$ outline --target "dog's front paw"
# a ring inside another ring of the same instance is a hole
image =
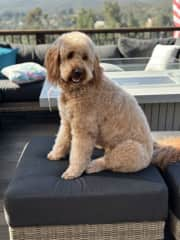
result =
[[[63,179],[68,180],[73,179],[78,177],[83,173],[81,171],[77,171],[77,170],[70,168],[68,168],[61,176]]]
[[[49,152],[47,156],[48,159],[51,160],[60,160],[61,157],[62,159],[62,156],[57,152],[53,150]]]

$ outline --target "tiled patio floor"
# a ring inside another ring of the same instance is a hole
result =
[[[35,119],[30,118],[26,121],[22,120],[19,116],[17,119],[10,119],[8,116],[7,123],[4,119],[0,129],[1,141],[0,148],[0,240],[8,240],[8,231],[7,227],[5,223],[2,205],[2,201],[4,192],[16,168],[16,164],[23,149],[25,145],[33,136],[42,135],[55,135],[58,127],[57,119],[39,119],[41,118]]]

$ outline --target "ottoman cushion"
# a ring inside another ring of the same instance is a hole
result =
[[[165,179],[167,183],[169,191],[169,201],[170,207],[172,211],[176,216],[176,217],[180,219],[180,164],[178,161],[177,163],[173,163],[173,164],[168,166],[165,173]]]
[[[13,90],[15,89],[11,89],[5,90],[7,91],[2,90],[2,101],[5,102],[15,102],[32,101],[37,101],[39,100],[39,96],[42,88],[43,82],[44,81],[41,81],[37,82],[29,83],[24,85],[23,86],[22,84],[20,88]]]
[[[87,175],[85,174],[81,177],[74,180],[64,180],[59,178],[68,165],[67,158],[60,161],[51,161],[47,160],[46,156],[48,152],[52,147],[54,140],[52,137],[36,137],[30,141],[18,164],[15,176],[9,186],[5,195],[5,211],[7,218],[8,224],[13,227],[23,226],[48,225],[65,225],[88,224],[99,224],[129,222],[152,221],[158,221],[165,220],[167,213],[168,195],[166,185],[157,169],[153,165],[139,172],[131,174],[124,174],[105,171],[97,174]],[[101,150],[95,150],[92,159],[103,154]]]

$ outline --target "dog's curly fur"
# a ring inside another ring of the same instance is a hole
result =
[[[134,172],[142,169],[146,167],[151,163],[153,154],[153,141],[148,123],[145,116],[134,97],[130,95],[106,77],[100,67],[94,44],[88,36],[79,32],[73,32],[62,35],[47,52],[45,63],[47,68],[49,81],[53,84],[60,86],[62,91],[59,101],[59,108],[61,119],[61,125],[54,145],[52,150],[48,155],[48,159],[53,160],[59,160],[68,152],[71,146],[69,166],[62,176],[65,179],[72,179],[80,176],[83,172],[92,173],[108,169],[108,170],[124,172]],[[91,161],[92,152],[95,145],[101,146],[105,151],[105,156]]]

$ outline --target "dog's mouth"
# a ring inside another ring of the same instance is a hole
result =
[[[62,81],[66,83],[69,82],[69,83],[78,84],[84,80],[80,78],[76,78],[70,77],[69,76],[68,81],[63,78],[61,78]]]
[[[79,78],[71,78],[71,81],[76,84],[81,82],[81,79]]]
[[[82,82],[85,77],[85,70],[81,68],[76,68],[71,72],[69,80],[75,84],[77,84],[81,82]]]

